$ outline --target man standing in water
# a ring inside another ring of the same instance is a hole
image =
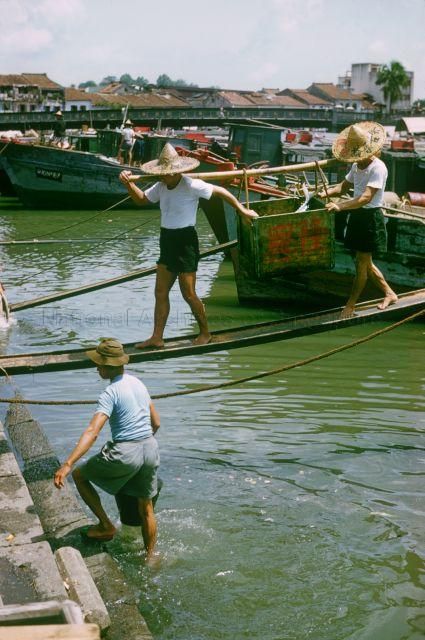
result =
[[[102,379],[110,379],[110,384],[100,396],[95,414],[67,460],[55,473],[54,484],[59,489],[63,487],[65,478],[71,472],[73,465],[91,448],[108,418],[111,426],[112,441],[106,443],[99,453],[91,457],[83,464],[75,468],[72,473],[77,489],[84,501],[99,520],[98,524],[88,528],[85,534],[90,540],[107,541],[114,537],[116,529],[103,508],[99,496],[92,483],[113,495],[120,493],[137,498],[143,538],[148,562],[152,558],[157,536],[157,529],[152,500],[158,493],[157,472],[159,465],[159,454],[157,440],[153,437],[160,425],[160,419],[144,384],[134,376],[124,373],[124,365],[130,361],[120,342],[112,338],[104,338],[95,349],[85,353],[95,363]]]
[[[249,222],[259,214],[246,208],[226,189],[182,174],[199,166],[199,161],[189,157],[180,157],[171,144],[166,143],[158,159],[142,164],[141,169],[147,174],[159,176],[159,182],[143,191],[134,184],[142,176],[124,170],[120,175],[120,179],[127,189],[134,202],[141,205],[159,202],[161,211],[160,254],[157,265],[155,296],[154,329],[150,338],[136,345],[137,348],[164,347],[163,335],[170,308],[169,293],[177,278],[184,299],[189,305],[199,325],[199,335],[193,342],[197,345],[207,344],[211,339],[205,309],[195,290],[199,253],[198,239],[195,227],[199,199],[203,198],[208,200],[214,195],[222,198],[234,207],[243,220]]]
[[[332,202],[325,206],[331,212],[350,211],[345,238],[345,246],[355,253],[356,274],[349,298],[341,314],[342,319],[354,315],[355,306],[369,278],[383,293],[384,297],[378,308],[384,309],[398,301],[396,293],[391,289],[381,272],[372,261],[372,254],[385,252],[387,247],[387,236],[384,217],[381,209],[388,172],[384,163],[376,156],[384,144],[385,138],[385,130],[380,124],[372,122],[360,122],[343,130],[333,144],[333,155],[342,162],[353,162],[352,167],[342,182],[336,186],[328,188],[327,195],[344,195],[354,186],[353,198],[336,203]],[[327,193],[323,191],[319,195],[324,198]]]

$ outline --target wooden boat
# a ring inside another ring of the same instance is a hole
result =
[[[137,172],[136,168],[118,163],[117,156],[121,137],[118,131],[104,129],[93,135],[80,134],[69,137],[72,148],[66,149],[14,140],[7,143],[0,157],[2,163],[1,168],[5,171],[15,193],[26,207],[34,209],[82,210],[95,209],[101,210],[116,204],[121,200],[127,199],[120,204],[120,208],[139,208],[128,196],[127,190],[119,180],[119,174],[124,168]],[[148,153],[155,153],[169,138],[162,136],[153,136],[148,145]],[[185,142],[177,138],[175,142],[181,144]]]
[[[37,209],[104,209],[127,197],[127,191],[117,178],[124,167],[112,158],[90,152],[31,144],[11,142],[3,154],[3,165],[15,192],[25,207]],[[135,206],[130,199],[121,206]]]
[[[385,320],[396,317],[406,316],[425,308],[425,288],[400,295],[399,303],[382,311],[377,308],[377,299],[356,305],[356,315],[346,319],[340,318],[341,307],[299,316],[289,316],[278,320],[213,332],[213,340],[205,345],[192,345],[193,335],[167,339],[165,349],[150,349],[136,350],[134,343],[124,345],[126,351],[130,356],[131,363],[166,359],[232,349],[286,340],[365,323],[377,320]],[[0,375],[13,375],[96,367],[94,363],[86,357],[85,350],[77,349],[70,350],[9,355],[0,357]]]
[[[281,305],[293,302],[311,305],[319,309],[346,299],[351,288],[355,270],[354,261],[343,243],[343,230],[346,214],[329,214],[319,199],[311,198],[307,211],[296,211],[303,201],[293,202],[283,199],[272,199],[266,202],[252,202],[251,207],[259,213],[260,217],[254,220],[251,227],[242,224],[238,225],[238,251],[232,253],[239,300],[242,304]],[[425,218],[415,214],[399,213],[395,211],[387,220],[388,242],[388,251],[375,262],[383,272],[387,280],[397,293],[422,287],[424,283],[425,263]],[[377,294],[376,289],[366,288],[364,298]]]

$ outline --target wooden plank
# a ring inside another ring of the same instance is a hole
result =
[[[326,310],[321,312],[283,318],[279,320],[212,332],[213,337],[211,342],[205,345],[193,345],[192,341],[195,336],[191,335],[165,340],[165,349],[136,349],[134,343],[124,344],[125,350],[130,356],[130,363],[167,359],[231,349],[291,339],[355,325],[376,320],[385,320],[391,317],[407,315],[425,307],[425,289],[400,294],[398,303],[382,311],[377,308],[378,300],[369,301],[356,305],[356,316],[344,319],[340,318],[342,307]],[[37,352],[26,354],[14,354],[0,358],[0,374],[5,376],[5,370],[9,375],[96,367],[94,363],[85,356],[85,350],[71,349],[57,352]]]
[[[0,640],[100,640],[99,628],[93,624],[61,624],[59,625],[38,625],[22,626],[0,627]]]

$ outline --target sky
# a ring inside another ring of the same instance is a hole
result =
[[[128,72],[132,77],[143,76],[154,83],[160,74],[204,86],[218,86],[224,89],[306,88],[313,82],[335,82],[356,62],[388,63],[396,59],[415,74],[413,97],[425,99],[425,0],[213,0],[207,2],[199,0],[0,0],[0,74],[29,73],[46,73],[53,80],[65,86],[91,80],[98,82],[108,75],[120,76]]]

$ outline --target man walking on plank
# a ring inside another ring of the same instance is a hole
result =
[[[104,338],[95,349],[85,353],[96,364],[101,379],[110,379],[110,384],[100,396],[94,416],[67,460],[55,473],[54,484],[59,489],[63,487],[65,478],[71,471],[74,464],[91,448],[108,419],[110,423],[112,439],[104,445],[100,452],[72,471],[72,477],[82,498],[99,520],[97,525],[89,527],[85,534],[90,540],[109,541],[115,536],[116,529],[103,508],[99,496],[92,483],[112,495],[123,494],[137,498],[142,531],[148,562],[152,557],[156,541],[157,529],[152,500],[158,493],[158,481],[159,453],[157,441],[154,436],[160,425],[160,419],[144,384],[134,376],[124,373],[124,364],[128,363],[129,357],[124,351],[121,343],[112,338]]]
[[[388,172],[384,163],[377,156],[385,141],[385,130],[380,124],[373,122],[360,122],[343,130],[334,142],[332,151],[334,156],[342,162],[353,162],[352,167],[341,183],[320,193],[321,197],[346,194],[354,185],[353,198],[336,203],[332,202],[325,206],[331,212],[350,211],[345,238],[345,246],[355,253],[356,274],[349,298],[341,314],[343,318],[352,317],[357,302],[366,284],[368,278],[383,292],[384,298],[377,308],[384,309],[398,301],[396,293],[391,289],[381,272],[372,260],[373,254],[386,252],[387,246],[387,235],[384,216],[381,209]]]
[[[141,169],[147,174],[158,176],[159,181],[144,191],[134,184],[141,176],[124,170],[120,175],[120,179],[127,189],[133,201],[141,206],[159,202],[161,211],[160,256],[157,263],[155,294],[154,328],[150,338],[136,345],[137,348],[164,347],[163,334],[170,310],[169,293],[177,278],[184,299],[189,305],[199,325],[199,335],[194,341],[195,345],[207,344],[211,339],[204,306],[196,292],[196,274],[199,258],[199,245],[195,227],[199,198],[209,199],[214,195],[222,198],[235,208],[244,221],[249,222],[259,214],[246,208],[227,190],[222,187],[209,184],[199,179],[193,179],[182,174],[196,168],[199,164],[198,160],[188,157],[180,157],[171,144],[166,143],[158,159],[142,164]]]

